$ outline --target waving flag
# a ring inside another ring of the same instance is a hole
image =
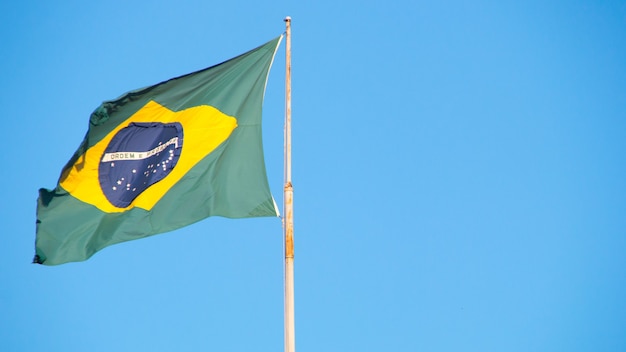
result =
[[[36,263],[52,265],[85,260],[106,246],[173,230],[212,216],[239,218],[278,215],[269,187],[265,170],[261,138],[261,110],[267,76],[282,35],[253,50],[215,66],[124,94],[118,99],[105,102],[92,113],[87,134],[77,151],[63,169],[55,190],[40,189],[37,210]]]

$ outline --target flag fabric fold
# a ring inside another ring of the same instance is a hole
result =
[[[270,191],[265,169],[261,136],[261,109],[269,70],[282,35],[255,49],[220,64],[148,87],[129,92],[114,100],[104,102],[90,115],[88,132],[77,150],[62,170],[57,186],[54,190],[40,189],[37,208],[36,251],[34,263],[52,265],[85,260],[106,246],[170,231],[212,216],[235,218],[277,216],[278,212]]]

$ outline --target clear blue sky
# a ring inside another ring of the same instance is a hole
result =
[[[295,187],[296,343],[298,351],[626,351],[626,4],[622,1],[408,1],[222,1],[171,1],[5,1],[0,4],[0,65],[2,133],[2,244],[0,248],[0,351],[281,351],[283,347],[282,234],[280,219],[265,218],[238,220],[210,218],[180,230],[106,248],[86,262],[47,267],[30,264],[34,251],[36,198],[39,187],[54,188],[60,171],[85,135],[89,114],[104,100],[115,98],[127,91],[216,64],[272,39],[284,31],[283,17],[293,17],[293,179]],[[264,108],[264,141],[270,185],[279,205],[282,201],[282,149],[284,94],[284,42],[270,74]]]

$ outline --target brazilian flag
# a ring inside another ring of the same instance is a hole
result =
[[[257,48],[215,66],[126,93],[117,99],[105,102],[91,114],[87,134],[76,152],[63,169],[56,188],[52,190],[40,189],[37,210],[36,251],[34,262],[49,265],[85,260],[106,246],[173,230],[212,216],[234,218],[278,216],[278,211],[269,189],[262,150],[261,115],[263,96],[270,67],[282,35]]]

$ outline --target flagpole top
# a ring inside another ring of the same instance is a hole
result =
[[[291,17],[290,16],[286,16],[284,20],[286,22],[291,22]]]

